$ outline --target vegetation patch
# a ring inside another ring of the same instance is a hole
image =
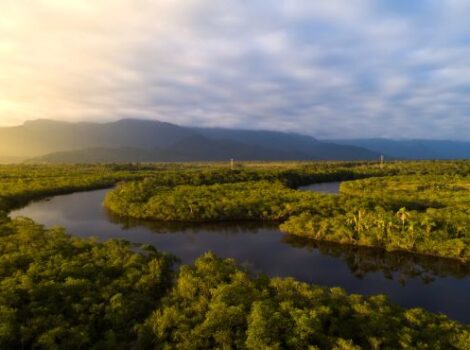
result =
[[[104,349],[124,348],[136,338],[136,326],[144,321],[150,310],[156,307],[170,285],[172,278],[171,268],[173,259],[152,249],[145,250],[145,254],[136,253],[127,242],[119,241],[110,241],[103,243],[69,237],[60,229],[47,230],[28,219],[17,219],[0,226],[0,349],[52,348],[73,349],[96,347]]]
[[[447,168],[448,174],[439,166],[435,168],[435,174],[431,174],[427,163],[423,163],[423,174],[402,175],[376,177],[344,182],[341,186],[341,196],[335,196],[294,190],[288,185],[311,176],[307,170],[273,173],[271,181],[263,172],[257,175],[265,180],[249,181],[255,177],[240,172],[226,178],[226,183],[211,184],[213,175],[191,181],[192,185],[180,185],[170,186],[165,179],[153,178],[124,183],[108,193],[104,205],[117,215],[139,219],[196,222],[241,220],[280,221],[280,229],[288,233],[313,239],[363,246],[377,247],[391,251],[403,251],[458,259],[466,262],[470,261],[470,178],[459,173],[453,173],[453,167]],[[353,178],[371,176],[362,170],[355,175],[353,171],[348,175]],[[404,171],[398,164],[387,172],[396,173]],[[337,180],[338,173],[331,172],[331,181]],[[247,177],[245,182],[229,182],[241,179],[241,174]],[[195,185],[196,181],[204,184]]]
[[[290,233],[315,239],[332,241],[349,244],[380,247],[389,250],[400,250],[459,259],[470,262],[470,177],[450,174],[448,175],[423,175],[383,177],[344,182],[340,188],[342,195],[348,197],[360,197],[365,201],[375,203],[375,208],[359,206],[340,214],[326,217],[308,212],[293,216],[281,225],[281,229]],[[398,211],[395,207],[401,207]],[[410,207],[417,210],[409,210]]]
[[[312,196],[309,194],[290,189],[278,182],[270,182],[264,181],[194,186],[185,185],[172,187],[154,186],[153,181],[144,181],[127,183],[108,193],[105,200],[105,206],[113,212],[122,216],[129,216],[134,218],[173,221],[216,221],[239,220],[279,220],[286,217],[301,205],[299,202]]]

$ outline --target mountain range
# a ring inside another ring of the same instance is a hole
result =
[[[24,161],[46,163],[140,162],[177,161],[218,161],[233,158],[237,160],[376,160],[384,153],[388,158],[405,159],[470,158],[470,143],[449,141],[366,139],[348,140],[319,140],[313,137],[299,134],[274,131],[187,127],[164,122],[134,119],[125,119],[114,122],[104,123],[81,122],[76,123],[41,119],[26,122],[21,126],[0,128],[0,162],[13,162]]]
[[[422,140],[418,139],[404,140],[397,140],[378,138],[372,138],[368,139],[342,139],[328,140],[328,142],[333,142],[337,144],[356,146],[364,148],[400,159],[466,159],[470,158],[470,142],[443,140]]]
[[[360,147],[321,142],[312,137],[298,134],[259,130],[246,130],[186,127],[163,122],[131,119],[125,119],[108,123],[92,123],[86,122],[76,123],[48,120],[29,121],[20,126],[0,128],[0,156],[9,157],[37,162],[55,163],[74,162],[85,163],[89,162],[180,161],[215,161],[233,158],[239,160],[343,160],[378,159],[379,154]]]

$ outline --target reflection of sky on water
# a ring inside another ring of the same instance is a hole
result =
[[[331,194],[337,194],[339,193],[339,189],[341,182],[326,182],[324,183],[318,183],[299,187],[299,190],[304,191],[313,191]]]

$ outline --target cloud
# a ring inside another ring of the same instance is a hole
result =
[[[408,1],[336,0],[323,1],[291,0],[282,1],[184,0],[100,0],[5,0],[0,21],[0,125],[17,124],[27,119],[48,118],[71,120],[113,120],[125,117],[151,118],[189,125],[261,128],[296,131],[322,137],[401,137],[470,139],[469,69],[470,35],[467,30],[468,2],[455,0],[445,2],[428,0],[412,4]]]

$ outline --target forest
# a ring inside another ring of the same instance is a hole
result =
[[[286,349],[470,349],[470,328],[441,314],[434,314],[418,308],[406,309],[391,303],[385,295],[365,296],[347,293],[341,288],[310,285],[290,278],[270,278],[241,266],[231,259],[222,259],[209,252],[189,265],[178,264],[178,258],[158,251],[150,245],[138,246],[121,240],[99,241],[73,237],[60,228],[46,228],[26,218],[9,219],[9,211],[30,201],[58,194],[117,186],[106,197],[105,206],[121,216],[167,221],[206,221],[232,220],[275,221],[291,237],[319,242],[324,241],[410,252],[414,254],[443,256],[469,262],[469,239],[470,161],[446,162],[394,162],[383,165],[372,163],[242,163],[231,169],[227,164],[153,164],[50,166],[34,165],[0,166],[0,349],[7,349]],[[332,195],[298,191],[297,187],[305,184],[342,180],[341,195]]]
[[[210,253],[200,257],[194,264],[181,266],[175,277],[174,258],[158,252],[150,247],[141,247],[138,253],[126,242],[115,240],[102,243],[74,238],[57,229],[47,230],[28,219],[18,219],[2,223],[0,239],[0,349],[32,348],[37,349],[129,349],[207,349],[211,348],[256,349],[390,349],[405,348],[468,349],[470,342],[470,329],[442,315],[433,314],[420,309],[406,309],[393,305],[382,295],[367,297],[346,294],[340,287],[326,288],[298,282],[290,278],[268,278],[262,275],[255,275],[238,266],[232,259],[223,260]]]
[[[122,183],[115,190],[108,192],[104,205],[114,213],[121,216],[148,220],[200,222],[241,220],[278,221],[282,230],[288,233],[313,239],[355,245],[377,247],[391,251],[403,251],[458,259],[466,262],[470,262],[470,179],[466,162],[460,167],[454,167],[458,162],[440,163],[404,164],[398,163],[389,165],[385,168],[364,165],[318,169],[305,166],[297,169],[281,170],[236,171],[226,177],[219,172],[203,173],[186,182],[185,175],[171,177],[171,181],[165,176],[148,177],[144,179]],[[295,190],[301,184],[326,181],[349,180],[342,183],[339,196]]]

